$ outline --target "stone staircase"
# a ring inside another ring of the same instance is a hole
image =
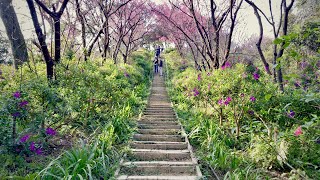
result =
[[[175,113],[171,105],[165,86],[163,78],[159,76],[155,76],[148,105],[144,112],[144,114],[138,122],[138,129],[130,145],[131,150],[122,161],[120,167],[116,173],[116,178],[119,180],[181,180],[194,180],[201,179],[202,175],[187,138],[184,134],[184,130],[178,121]]]

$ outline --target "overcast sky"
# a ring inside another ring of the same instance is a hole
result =
[[[246,39],[247,38],[253,35],[257,35],[259,32],[259,27],[255,16],[251,7],[249,7],[245,2],[244,5],[240,11],[239,14],[240,18],[240,22],[236,28],[237,32],[235,34],[235,41],[239,41],[243,40],[243,35]],[[31,38],[33,34],[33,25],[30,17],[30,13],[25,0],[13,0],[13,4],[16,12],[17,13],[21,28],[26,39],[27,38]],[[259,5],[260,8],[266,12],[270,12],[268,10],[268,4],[266,0],[255,0],[255,3]],[[265,31],[265,36],[272,36],[271,28],[270,27],[266,22],[264,19]],[[274,0],[275,4],[274,5],[276,11],[275,15],[277,16],[279,13],[279,0]],[[0,19],[0,31],[4,32],[4,29],[2,21]],[[166,0],[151,0],[157,3],[162,3],[168,1]],[[222,1],[224,0],[219,0]]]

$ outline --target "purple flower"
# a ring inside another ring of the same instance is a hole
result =
[[[200,94],[198,90],[196,89],[198,88],[194,88],[193,92],[195,93],[193,94],[195,97],[199,95]]]
[[[295,112],[291,110],[289,110],[291,111],[287,113],[287,116],[290,118],[294,118],[295,114]]]
[[[56,136],[56,131],[53,129],[49,127],[46,129],[46,134],[54,136],[55,134]]]
[[[130,75],[126,72],[124,72],[124,76],[126,77],[130,77]]]
[[[16,112],[11,115],[15,118],[16,118],[22,115],[21,114],[20,112]]]
[[[248,110],[248,114],[252,116],[254,115],[254,111],[252,110]]]
[[[226,62],[225,65],[224,65],[220,68],[223,70],[227,68],[230,68],[231,66],[232,65],[228,62]]]
[[[21,93],[18,91],[14,93],[13,92],[13,97],[17,98],[17,99],[21,97]]]
[[[223,101],[224,100],[220,99],[219,98],[218,103],[221,107],[223,105]]]
[[[198,74],[198,78],[197,76],[198,81],[201,81],[201,74]]]
[[[266,64],[264,67],[266,71],[270,71],[269,68],[269,64]]]
[[[241,92],[240,97],[244,97],[245,96],[243,92],[242,94]]]
[[[29,150],[32,151],[36,151],[35,142],[31,142],[30,147],[29,145]]]
[[[30,136],[29,134],[25,135],[24,136],[20,138],[20,142],[23,143],[25,143],[27,141],[29,141],[27,140],[31,137]]]
[[[208,71],[207,76],[211,76],[211,73],[209,72]]]
[[[225,105],[228,105],[232,100],[232,98],[228,96],[224,102]]]
[[[294,84],[294,86],[298,88],[299,87],[301,86],[299,82],[297,80]]]
[[[257,73],[253,73],[253,77],[256,81],[257,80],[260,78],[260,75]]]
[[[19,103],[19,105],[21,108],[27,105],[28,105],[28,101],[23,101]]]
[[[251,102],[255,102],[256,100],[257,99],[253,96],[251,96],[250,99]]]
[[[36,149],[35,153],[38,155],[41,155],[43,153],[41,148],[37,148],[39,149]]]

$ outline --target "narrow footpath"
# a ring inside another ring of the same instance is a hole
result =
[[[163,77],[156,75],[153,81],[151,92],[147,108],[145,109],[144,114],[138,122],[138,131],[134,135],[133,140],[130,145],[131,149],[131,153],[127,154],[124,160],[121,164],[120,168],[116,174],[117,180],[146,180],[194,180],[201,179],[202,175],[191,147],[181,125],[180,124],[173,109],[167,93]]]

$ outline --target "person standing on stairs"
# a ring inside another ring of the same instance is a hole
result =
[[[160,76],[163,76],[163,60],[164,59],[160,58],[159,63],[159,68]]]
[[[156,55],[153,61],[154,65],[154,73],[157,74],[158,72],[158,58]]]
[[[160,56],[161,51],[161,47],[159,45],[156,49],[155,54],[158,59]]]

